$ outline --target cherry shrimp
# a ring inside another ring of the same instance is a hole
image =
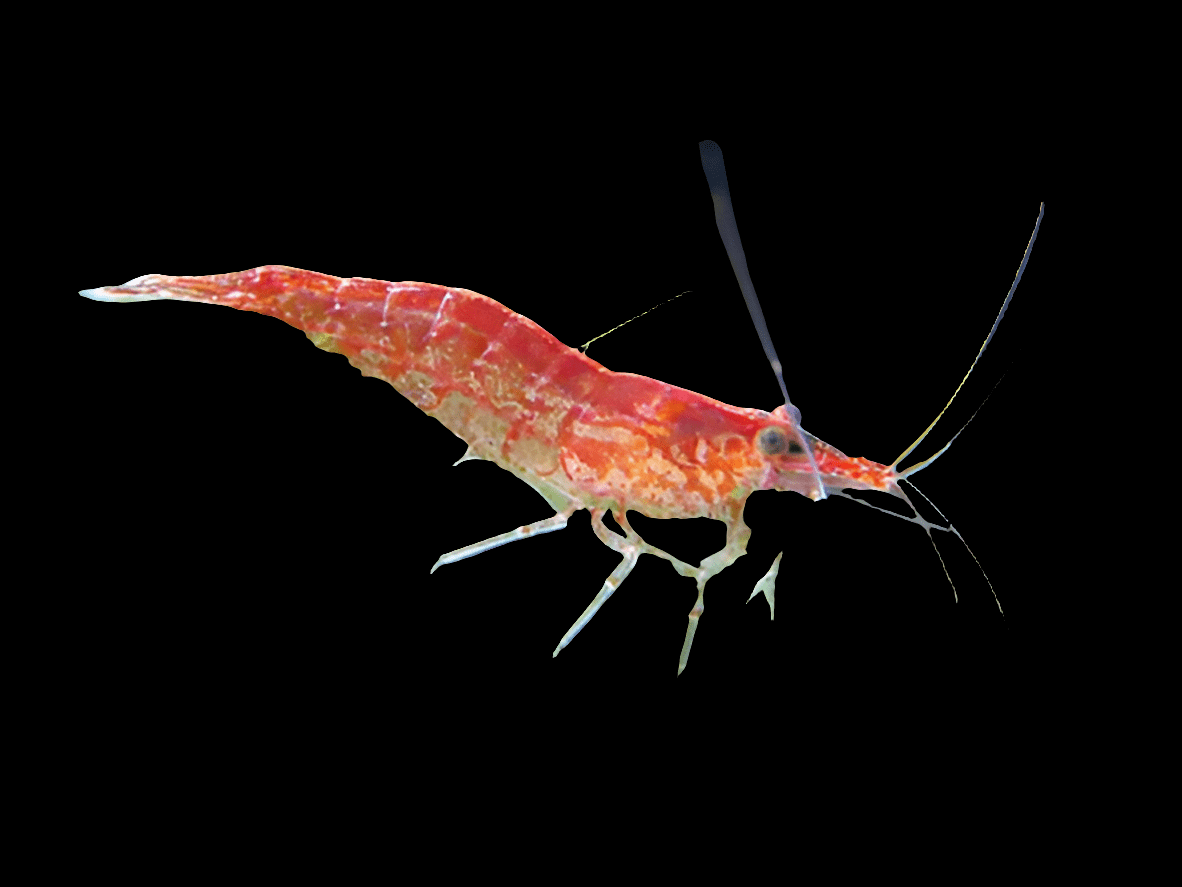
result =
[[[718,228],[762,346],[776,378],[784,404],[771,411],[741,408],[645,376],[614,372],[557,340],[535,323],[488,297],[468,290],[409,281],[393,283],[362,278],[344,279],[283,266],[264,266],[243,272],[196,277],[141,276],[123,285],[81,291],[82,296],[99,301],[126,302],[166,299],[207,302],[272,315],[302,330],[319,348],[342,354],[363,374],[381,378],[467,443],[468,450],[460,460],[485,459],[518,476],[549,503],[553,515],[440,555],[431,571],[509,543],[563,529],[576,510],[588,509],[595,536],[621,559],[552,652],[555,657],[586,627],[646,553],[667,561],[679,575],[695,580],[697,592],[678,659],[678,674],[685,670],[704,609],[706,582],[745,555],[750,534],[743,513],[751,492],[767,489],[796,492],[816,502],[839,495],[919,525],[931,539],[933,529],[963,538],[951,523],[944,527],[921,518],[902,483],[910,478],[945,453],[960,431],[932,456],[902,470],[898,466],[924,441],[959,393],[995,334],[1025,269],[1043,214],[1042,206],[1012,285],[986,338],[943,409],[911,445],[889,465],[849,456],[803,429],[800,410],[792,402],[746,264],[731,203],[721,151],[712,141],[699,146]],[[726,525],[726,544],[695,566],[645,541],[627,520],[628,510],[660,519],[708,517]],[[746,599],[763,595],[774,620],[776,583],[784,552],[779,553]],[[878,491],[904,501],[914,514],[909,518],[848,495],[852,491]],[[609,514],[622,533],[604,523]],[[956,585],[943,567],[956,599]]]

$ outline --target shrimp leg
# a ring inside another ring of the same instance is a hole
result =
[[[727,519],[727,543],[723,549],[703,560],[699,567],[695,567],[644,541],[629,524],[623,511],[612,511],[617,524],[626,532],[623,537],[607,528],[603,521],[604,509],[591,509],[592,529],[604,544],[623,555],[621,562],[606,579],[600,590],[590,604],[563,636],[552,655],[556,657],[588,623],[629,574],[642,554],[650,554],[667,560],[682,575],[696,580],[698,593],[696,602],[690,613],[686,636],[679,659],[678,674],[685,670],[700,616],[704,611],[704,589],[708,580],[746,553],[746,548],[751,532],[741,518],[741,507]],[[757,590],[774,595],[775,571],[778,571],[779,557],[773,567],[757,586]]]
[[[761,592],[765,595],[769,605],[770,618],[774,621],[774,604],[775,584],[783,553],[782,551],[776,557],[772,565],[767,572],[756,585],[748,599],[748,602]]]
[[[687,664],[700,617],[704,611],[704,591],[706,583],[710,578],[725,569],[740,557],[746,554],[746,547],[752,532],[742,519],[742,503],[731,514],[727,520],[727,541],[724,548],[703,560],[700,568],[693,574],[697,581],[698,593],[697,601],[689,613],[687,631],[679,658],[678,675],[683,672]],[[774,595],[774,577],[772,578],[772,587]],[[761,579],[760,586],[765,583]]]
[[[596,535],[604,544],[623,555],[620,563],[605,580],[600,590],[589,605],[564,635],[553,652],[551,657],[556,657],[594,616],[600,607],[605,603],[633,569],[641,554],[645,552],[647,545],[626,523],[619,520],[623,512],[616,513],[617,522],[626,529],[627,536],[623,537],[609,530],[603,522],[604,509],[592,508],[591,513],[592,526]]]
[[[440,566],[448,564],[477,555],[505,544],[535,535],[556,531],[565,528],[569,518],[578,507],[572,505],[566,510],[549,517],[490,538],[441,555],[431,569],[431,574]]]

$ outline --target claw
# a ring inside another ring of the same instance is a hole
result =
[[[775,584],[783,552],[776,557],[766,574],[761,578],[748,598],[748,602],[762,591],[767,599],[772,620],[774,620],[774,604]]]

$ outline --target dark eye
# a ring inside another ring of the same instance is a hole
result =
[[[793,440],[788,443],[788,452],[791,454],[803,454],[806,450],[797,441]]]
[[[780,429],[772,427],[763,430],[758,437],[758,446],[765,455],[779,455],[790,449],[789,440]],[[799,445],[793,442],[792,446],[800,450]]]

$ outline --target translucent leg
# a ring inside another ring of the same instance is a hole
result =
[[[566,632],[553,652],[551,657],[556,657],[573,639],[594,616],[600,607],[605,603],[633,569],[641,552],[633,550],[632,552],[626,553],[620,563],[607,578],[591,603]]]
[[[750,530],[743,521],[740,504],[727,520],[727,542],[723,549],[703,560],[699,569],[694,572],[698,587],[698,596],[694,606],[689,613],[687,631],[679,658],[678,675],[686,668],[699,621],[704,609],[704,590],[707,581],[746,553],[746,546],[751,534]]]
[[[780,552],[766,574],[761,578],[748,598],[748,602],[761,592],[763,592],[769,604],[770,617],[774,621],[774,603],[775,585],[783,552]]]
[[[609,576],[591,603],[561,639],[553,654],[557,656],[588,623],[629,574],[642,554],[652,554],[668,561],[682,575],[695,579],[698,589],[697,601],[690,613],[686,636],[679,658],[678,675],[686,668],[699,618],[704,610],[704,589],[708,579],[720,572],[744,554],[751,530],[742,522],[740,504],[727,519],[727,544],[722,550],[703,560],[699,567],[695,567],[644,541],[629,524],[623,512],[613,512],[616,521],[625,532],[624,537],[609,530],[603,522],[604,509],[591,510],[592,527],[597,536],[604,544],[623,555],[622,561]],[[756,588],[763,591],[766,584],[774,592],[774,582],[779,563],[778,557],[773,567]]]
[[[698,625],[698,621],[704,610],[704,594],[705,580],[701,580],[698,586],[698,596],[695,605],[690,611],[687,632],[679,658],[677,675],[681,674],[687,666],[692,645]]]
[[[471,557],[517,540],[563,529],[567,524],[568,519],[576,509],[574,506],[553,516],[482,541],[441,555],[431,569],[432,573],[440,566]]]
[[[621,562],[611,573],[591,603],[564,635],[553,652],[552,657],[556,657],[594,616],[600,607],[605,603],[633,569],[640,555],[645,552],[646,545],[637,534],[625,525],[628,535],[624,538],[611,531],[603,524],[602,517],[605,512],[601,509],[592,509],[591,516],[593,529],[597,536],[604,544],[623,555]]]

